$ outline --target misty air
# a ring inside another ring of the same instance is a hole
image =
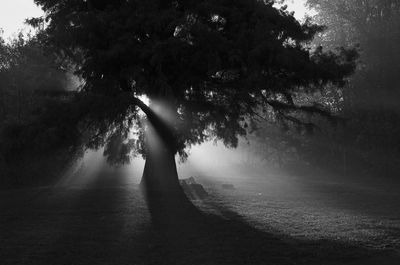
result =
[[[1,0],[0,5],[0,264],[11,265],[45,264],[76,265],[111,264],[124,265],[399,265],[400,258],[400,2],[396,0],[199,0],[195,1],[141,0]]]

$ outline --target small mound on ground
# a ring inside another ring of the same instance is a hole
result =
[[[226,190],[235,190],[235,186],[232,184],[222,184],[221,187]]]
[[[191,178],[180,180],[180,183],[185,193],[188,197],[189,199],[194,200],[199,200],[203,199],[208,196],[208,194],[205,190],[203,186],[201,184],[197,183],[193,177],[189,177]]]

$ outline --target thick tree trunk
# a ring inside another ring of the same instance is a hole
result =
[[[145,166],[141,183],[147,192],[166,193],[173,195],[182,191],[181,187],[179,183],[175,159],[175,153],[168,144],[164,142],[163,138],[158,134],[160,134],[149,121],[146,127],[145,141],[146,155],[146,159]]]
[[[179,182],[175,160],[175,156],[177,148],[176,139],[171,127],[171,119],[172,114],[168,117],[165,116],[168,112],[165,106],[159,109],[154,106],[148,107],[143,105],[139,102],[138,104],[148,117],[145,132],[145,144],[146,160],[143,175],[141,182],[141,186],[146,198],[149,210],[151,214],[153,222],[158,225],[176,225],[180,224],[182,220],[186,220],[189,218],[198,216],[199,212],[187,198]]]
[[[175,153],[163,139],[152,125],[148,124],[146,131],[146,161],[141,184],[153,222],[159,228],[163,227],[182,226],[182,221],[192,220],[196,220],[199,215],[198,211],[186,196],[179,182],[175,159]]]
[[[154,221],[158,223],[177,223],[179,216],[186,215],[190,212],[194,212],[194,207],[186,196],[179,182],[175,159],[175,155],[177,151],[177,142],[176,137],[173,131],[173,123],[177,113],[168,105],[163,105],[159,102],[154,103],[149,107],[143,105],[139,102],[141,109],[147,114],[147,121],[145,131],[145,144],[146,160],[141,183],[142,190],[145,194],[150,211]]]
[[[175,159],[175,155],[177,151],[176,136],[174,132],[174,122],[176,119],[176,109],[173,108],[173,104],[169,102],[168,103],[152,100],[151,105],[148,107],[145,105],[140,106],[147,116],[147,120],[145,128],[145,145],[146,161],[142,181],[142,185],[144,185],[147,191],[152,192],[177,193],[181,191],[179,183]]]

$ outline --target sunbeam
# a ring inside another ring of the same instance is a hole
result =
[[[98,0],[0,0],[0,259],[2,264],[219,264],[223,265],[264,264],[322,264],[362,265],[367,264],[400,264],[400,116],[399,106],[400,98],[400,0],[274,0],[194,1],[128,0],[112,1]]]
[[[138,96],[138,97],[144,104],[148,106],[150,105],[150,101],[149,97],[143,94],[143,95]]]

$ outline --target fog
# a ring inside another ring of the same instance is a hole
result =
[[[22,1],[0,2],[0,27],[6,30],[0,37],[0,216],[0,259],[6,264],[264,264],[388,264],[400,264],[400,76],[400,4],[395,1],[318,0],[266,1],[192,1],[188,7],[178,1],[150,1],[148,5],[137,1],[65,1],[61,4],[48,0],[34,1],[42,6],[43,12]],[[21,27],[20,20],[29,16],[49,16],[29,21],[40,34],[9,34]]]
[[[320,240],[338,240],[378,249],[396,248],[400,242],[397,232],[399,228],[399,192],[400,185],[398,180],[387,180],[349,175],[345,176],[324,173],[319,169],[309,169],[306,175],[302,172],[294,172],[286,168],[279,168],[272,163],[268,165],[255,155],[249,152],[250,144],[243,140],[237,149],[226,148],[220,143],[210,142],[191,148],[188,160],[184,162],[177,161],[179,177],[183,179],[194,177],[195,181],[204,186],[210,196],[202,201],[193,201],[200,209],[227,218],[225,211],[209,206],[210,202],[218,202],[235,212],[260,229],[273,230],[293,237]],[[68,192],[76,192],[76,190],[107,189],[123,189],[136,194],[139,192],[137,187],[141,180],[145,161],[141,158],[135,158],[129,165],[117,167],[108,165],[103,155],[104,149],[88,152],[68,170],[53,188],[54,190],[64,189]],[[233,188],[225,189],[223,184],[231,184]]]

